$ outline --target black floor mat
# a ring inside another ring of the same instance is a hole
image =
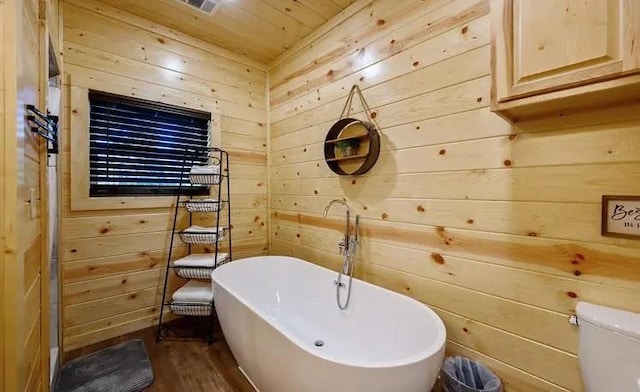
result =
[[[135,339],[117,345],[76,359],[64,364],[60,370],[54,392],[135,392],[142,391],[152,383],[154,378],[153,371],[143,341]]]

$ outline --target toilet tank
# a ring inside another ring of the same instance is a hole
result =
[[[578,356],[585,392],[591,392],[613,391],[620,392],[640,392],[640,314],[610,308],[583,302],[579,302],[576,307],[579,323],[579,352]]]

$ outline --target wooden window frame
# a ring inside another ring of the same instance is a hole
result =
[[[69,152],[70,160],[70,206],[72,211],[127,209],[162,208],[175,206],[175,196],[137,196],[91,197],[89,193],[90,189],[89,134],[90,113],[89,94],[89,88],[76,86],[72,83],[72,78],[69,86],[70,116],[69,120],[70,138]],[[211,123],[210,128],[212,145],[219,146],[221,139],[221,130],[220,126],[221,118],[215,102],[211,102]],[[117,91],[104,91],[107,93],[125,95]],[[191,109],[202,110],[201,108],[184,107]]]

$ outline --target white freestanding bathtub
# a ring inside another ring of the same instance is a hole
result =
[[[354,279],[350,305],[344,312],[336,306],[335,280],[338,273],[295,258],[276,256],[266,256],[244,259],[221,266],[213,272],[215,306],[224,335],[241,369],[259,392],[427,392],[431,390],[443,361],[446,333],[441,319],[427,306],[406,296]]]

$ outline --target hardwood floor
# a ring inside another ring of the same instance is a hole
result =
[[[153,384],[144,392],[256,392],[239,370],[230,350],[220,331],[218,325],[214,343],[210,345],[204,342],[165,341],[155,342],[155,328],[149,328],[94,344],[71,352],[64,355],[65,362],[123,342],[130,339],[143,339],[153,368],[155,378]],[[439,381],[431,392],[442,392]]]
[[[143,339],[152,364],[155,377],[154,383],[144,391],[155,392],[255,392],[239,370],[230,350],[219,329],[216,333],[216,340],[210,345],[205,342],[165,341],[155,343],[155,328],[148,328],[72,351],[64,356],[65,362],[83,355],[95,352],[130,339]]]

